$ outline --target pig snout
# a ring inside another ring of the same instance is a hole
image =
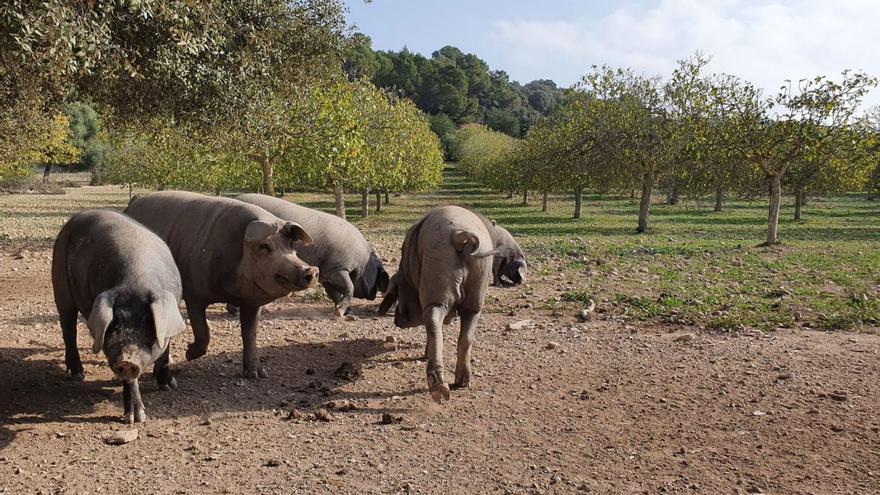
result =
[[[125,360],[114,365],[113,368],[114,373],[122,380],[133,380],[139,377],[141,373],[141,367],[133,361]]]
[[[304,265],[285,274],[278,274],[276,277],[277,281],[283,286],[295,289],[303,289],[315,286],[318,280],[319,270],[317,267]]]

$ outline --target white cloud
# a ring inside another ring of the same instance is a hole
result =
[[[800,0],[768,2],[753,0],[661,0],[649,6],[622,6],[598,19],[510,19],[493,22],[488,34],[489,43],[504,58],[511,74],[522,79],[549,77],[564,85],[572,84],[593,65],[628,66],[647,73],[668,73],[678,59],[688,57],[698,50],[714,57],[709,70],[738,75],[774,92],[786,79],[796,80],[817,75],[837,76],[844,69],[862,70],[880,76],[880,2],[872,0]],[[880,98],[876,89],[869,99],[876,103]]]

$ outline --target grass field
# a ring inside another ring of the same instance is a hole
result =
[[[780,228],[783,244],[773,247],[759,247],[767,226],[765,201],[728,201],[723,212],[711,212],[711,204],[688,201],[676,206],[655,203],[652,207],[652,229],[649,234],[635,235],[638,204],[628,198],[587,195],[581,220],[571,220],[572,198],[552,195],[547,213],[540,212],[540,198],[535,196],[529,206],[521,206],[521,198],[510,199],[467,181],[449,167],[442,188],[432,193],[392,198],[381,214],[361,219],[359,196],[347,197],[347,213],[387,259],[395,257],[406,228],[433,205],[458,204],[473,207],[512,231],[530,257],[530,279],[538,284],[522,307],[558,312],[574,312],[591,298],[614,318],[702,325],[710,329],[729,330],[745,327],[765,330],[800,325],[828,329],[868,329],[880,324],[880,204],[855,194],[832,198],[814,198],[805,206],[803,221],[791,221],[791,201],[785,203]],[[64,196],[24,195],[0,195],[0,240],[14,247],[27,244],[49,245],[68,214],[84,207],[124,207],[129,197],[126,189],[105,188],[70,189]],[[291,194],[288,199],[332,212],[332,199],[329,195]]]

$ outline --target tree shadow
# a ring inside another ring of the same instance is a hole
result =
[[[375,362],[372,358],[394,350],[381,339],[344,339],[328,342],[293,342],[260,348],[261,358],[271,374],[268,379],[250,380],[241,378],[241,350],[212,352],[197,360],[173,364],[173,371],[180,387],[172,392],[159,391],[150,372],[141,378],[141,391],[149,419],[172,419],[241,413],[290,406],[305,410],[320,408],[329,400],[380,399],[418,394],[422,389],[392,391],[382,390],[353,392],[342,390],[349,384],[360,379],[364,368],[403,360],[382,360]],[[63,359],[63,347],[0,348],[0,407],[0,451],[11,444],[18,432],[27,430],[21,426],[56,422],[111,424],[119,422],[122,415],[121,383],[115,380],[104,380],[89,376],[82,382],[73,381],[66,374]],[[109,399],[119,411],[112,415],[95,415],[98,405]],[[82,352],[87,370],[96,365],[106,365],[102,357]],[[396,409],[379,407],[368,412],[396,412]],[[178,340],[173,345],[184,346],[184,340]]]

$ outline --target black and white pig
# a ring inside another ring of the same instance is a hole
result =
[[[123,381],[124,418],[128,423],[145,421],[146,415],[140,392],[138,379],[150,364],[154,364],[154,375],[160,387],[167,390],[178,387],[170,369],[169,342],[186,328],[178,306],[182,292],[181,278],[168,247],[161,239],[142,225],[120,213],[104,210],[84,210],[72,216],[62,228],[54,244],[52,264],[52,280],[55,301],[63,334],[67,370],[74,379],[83,380],[84,372],[77,346],[77,316],[80,312],[85,318],[93,340],[93,352],[103,351],[114,374]]]

